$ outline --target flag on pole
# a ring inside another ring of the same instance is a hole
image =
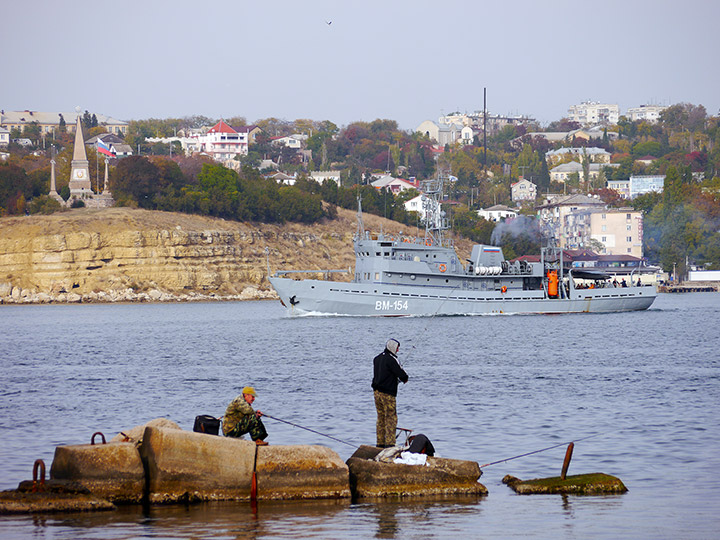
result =
[[[97,151],[103,154],[111,157],[115,157],[115,155],[112,151],[110,147],[100,139],[97,139]]]

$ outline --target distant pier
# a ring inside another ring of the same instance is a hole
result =
[[[697,282],[684,282],[679,284],[663,285],[658,285],[658,292],[663,293],[678,293],[701,292],[716,292],[720,291],[720,282],[712,281],[699,281]]]

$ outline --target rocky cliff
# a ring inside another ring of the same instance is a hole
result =
[[[266,248],[272,272],[279,269],[344,269],[353,267],[352,235],[356,229],[355,212],[339,209],[338,219],[308,226],[294,224],[274,225],[241,223],[190,215],[123,208],[97,209],[83,208],[46,216],[8,217],[0,218],[0,303],[86,302],[99,301],[154,301],[277,298],[267,279],[268,270]],[[367,229],[376,231],[382,228],[387,232],[415,234],[416,230],[367,214],[364,218]],[[336,274],[334,279],[349,281],[351,274]]]

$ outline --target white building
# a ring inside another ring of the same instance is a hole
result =
[[[569,214],[580,211],[603,208],[606,206],[605,202],[598,198],[575,193],[574,195],[560,196],[553,199],[538,207],[537,213],[539,220],[546,232],[557,240],[560,247],[566,248],[568,244],[568,240],[563,233],[566,218]]]
[[[564,183],[568,181],[574,173],[578,173],[578,178],[580,182],[585,182],[585,174],[583,165],[575,161],[571,161],[557,166],[550,170],[550,179],[554,182]],[[588,166],[589,180],[592,181],[598,178],[600,174],[602,166],[608,166],[595,163],[590,163]]]
[[[611,154],[602,148],[592,147],[574,147],[570,148],[562,148],[546,152],[545,157],[548,164],[552,165],[567,158],[577,161],[581,160],[586,156],[591,163],[610,163],[611,159]]]
[[[310,172],[310,177],[317,182],[321,184],[328,180],[332,180],[338,184],[340,184],[341,172],[336,170],[332,170],[330,171],[314,171]]]
[[[302,149],[304,143],[308,138],[308,136],[304,134],[293,134],[293,135],[281,137],[276,137],[271,139],[271,143],[277,145],[282,145],[294,149],[298,150]]]
[[[436,123],[429,120],[425,120],[415,130],[441,145],[449,144],[451,145],[463,139],[463,128],[468,127],[461,124],[454,124]],[[466,138],[468,133],[472,133],[472,129],[468,128],[465,130]],[[472,135],[470,135],[470,141],[472,141]]]
[[[533,183],[523,178],[511,185],[511,199],[513,202],[524,201],[534,201],[537,196],[537,186]]]
[[[434,204],[437,205],[437,203],[423,194],[421,194],[405,202],[404,206],[406,211],[411,212],[409,211],[416,212],[420,215],[421,220],[424,220],[426,212],[425,205],[430,205]]]
[[[6,146],[9,144],[10,140],[10,132],[7,128],[0,127],[0,146]]]
[[[388,189],[394,194],[411,189],[417,189],[416,185],[406,180],[394,177],[390,175],[385,175],[371,182],[372,186],[379,190],[384,189]]]
[[[639,195],[651,192],[655,192],[662,193],[664,188],[665,175],[631,175],[629,179],[629,197],[632,199]]]
[[[506,206],[502,205],[495,205],[486,209],[481,209],[477,211],[477,214],[488,221],[494,222],[498,222],[506,218],[513,218],[517,216],[517,211]]]
[[[658,122],[661,112],[668,107],[656,105],[642,105],[638,107],[628,108],[626,116],[633,121],[646,121],[651,123]]]
[[[620,115],[619,106],[616,104],[608,104],[591,101],[587,101],[576,105],[572,105],[568,110],[569,119],[587,126],[601,124],[617,124]]]

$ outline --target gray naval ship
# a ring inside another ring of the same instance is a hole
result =
[[[452,243],[443,233],[448,229],[445,213],[441,211],[443,180],[441,177],[424,183],[423,203],[425,230],[424,237],[408,237],[383,234],[371,235],[363,226],[361,204],[358,200],[358,230],[354,236],[355,268],[352,282],[329,281],[331,274],[342,270],[292,270],[278,271],[268,279],[291,315],[410,316],[512,314],[541,314],[646,310],[653,302],[657,293],[653,286],[617,287],[611,281],[611,276],[602,273],[563,267],[563,250],[553,247],[543,248],[539,262],[506,261],[500,247],[488,245],[475,245],[468,260],[464,263],[458,257]],[[297,274],[323,272],[328,279],[293,279]]]

